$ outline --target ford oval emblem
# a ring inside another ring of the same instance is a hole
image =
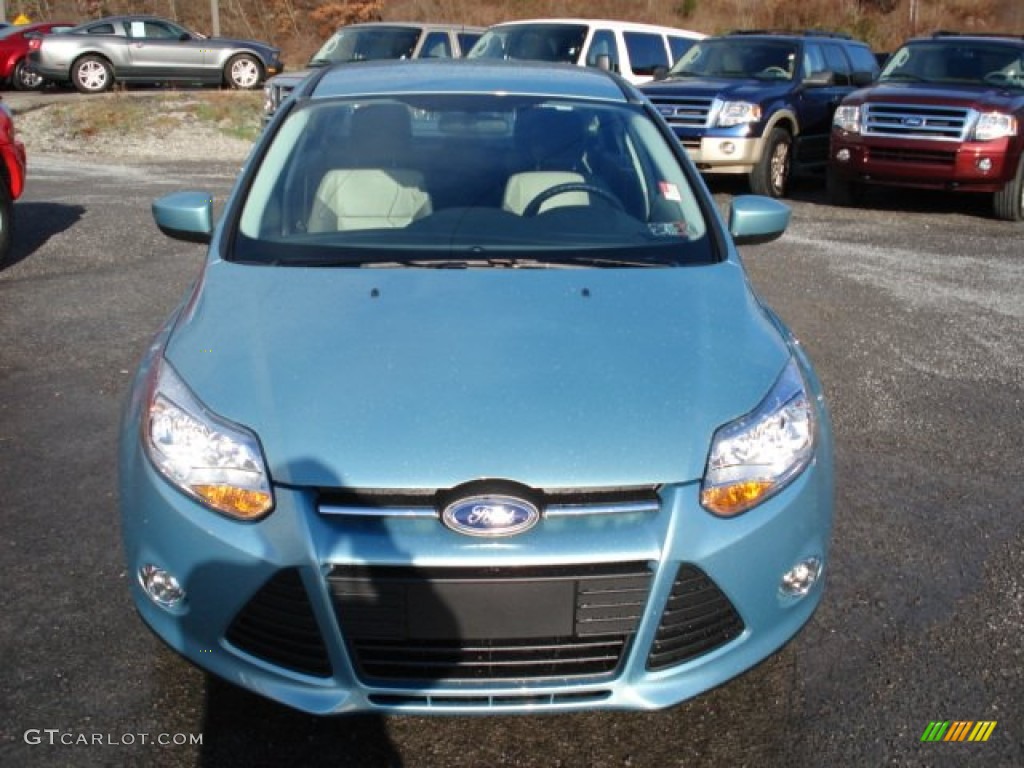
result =
[[[472,536],[489,537],[508,536],[521,533],[533,527],[540,520],[540,513],[536,506],[524,500],[514,497],[495,495],[482,495],[460,499],[450,504],[442,512],[442,522],[456,532]]]
[[[925,124],[925,120],[921,117],[911,116],[903,118],[903,124],[908,127],[921,127]]]

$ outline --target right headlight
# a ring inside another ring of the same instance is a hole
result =
[[[701,504],[712,513],[725,517],[735,516],[766,500],[780,491],[807,466],[813,455],[816,430],[814,408],[803,377],[795,360],[791,359],[769,393],[752,412],[719,428],[713,437],[706,471],[701,490]]]
[[[856,105],[841,105],[836,110],[833,117],[833,125],[849,133],[860,133],[860,107]]]
[[[165,359],[161,357],[154,364],[150,389],[143,417],[142,437],[149,459],[171,484],[210,508],[240,520],[254,520],[269,514],[274,504],[267,468],[259,442],[254,433],[213,413],[200,402]]]

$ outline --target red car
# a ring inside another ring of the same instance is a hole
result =
[[[26,156],[24,144],[17,139],[11,111],[5,104],[0,103],[0,267],[5,263],[10,250],[13,219],[13,201],[20,197],[24,188],[26,169]]]
[[[40,22],[24,25],[9,26],[0,29],[0,81],[18,90],[35,90],[41,88],[45,81],[42,77],[28,70],[26,57],[29,49],[29,41],[34,37],[38,37],[52,33],[66,31],[75,25],[70,22]]]

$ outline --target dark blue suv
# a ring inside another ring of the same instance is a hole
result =
[[[839,102],[851,91],[874,80],[879,70],[875,55],[866,44],[841,35],[816,31],[800,32],[743,31],[702,40],[690,48],[661,79],[641,87],[672,128],[701,172],[712,174],[747,174],[752,192],[779,198],[786,194],[792,174],[825,171],[832,117]]]

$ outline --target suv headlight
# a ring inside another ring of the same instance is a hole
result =
[[[849,133],[860,133],[860,107],[855,105],[840,105],[836,110],[833,117],[833,125]]]
[[[738,101],[734,102],[724,102],[717,118],[717,124],[721,127],[729,127],[737,125],[757,122],[761,119],[762,113],[760,105],[748,102]]]
[[[997,112],[989,112],[980,115],[974,129],[974,136],[977,141],[988,141],[1017,135],[1017,120],[1013,115]]]
[[[147,454],[154,465],[174,486],[209,507],[237,519],[254,520],[270,512],[273,506],[273,497],[264,458],[256,435],[248,429],[219,417],[207,409],[192,393],[167,361],[161,357],[155,363],[153,382],[147,401],[142,438]]]
[[[701,490],[701,505],[716,515],[728,517],[744,512],[779,492],[807,466],[813,455],[816,429],[813,405],[803,378],[795,360],[791,359],[768,394],[751,413],[719,428],[713,437],[706,471]]]

